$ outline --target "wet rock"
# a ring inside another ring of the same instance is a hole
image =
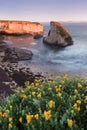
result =
[[[29,60],[32,59],[33,53],[29,50],[21,49],[13,47],[14,48],[7,48],[5,51],[5,55],[3,60],[4,62],[7,61],[12,62],[16,62],[25,60]]]
[[[6,42],[2,41],[0,41],[0,52],[4,51],[7,47],[8,49],[8,44]]]
[[[31,83],[35,81],[35,79],[42,79],[42,80],[46,77],[43,76],[39,73],[35,74],[31,71],[29,67],[27,65],[26,68],[23,64],[22,66],[17,64],[18,63],[6,63],[8,64],[2,63],[2,66],[4,70],[10,79],[11,80],[10,85],[12,89],[15,88],[15,90],[17,86],[24,86],[25,82],[28,81]]]
[[[53,46],[64,47],[70,45],[74,44],[73,43],[72,37],[71,36],[67,29],[60,23],[58,22],[50,22],[50,30],[48,34],[48,36],[43,39],[43,42]]]
[[[9,77],[6,73],[1,67],[0,70],[0,82],[10,82],[10,78]]]
[[[10,83],[11,81],[9,77],[5,71],[5,69],[4,71],[1,67],[0,69],[0,102],[3,103],[5,98],[10,95],[13,94],[14,94],[14,92],[10,87]]]

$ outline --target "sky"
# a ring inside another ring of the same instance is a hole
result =
[[[0,0],[0,20],[19,20],[30,21],[41,22],[58,21],[70,21],[72,22],[85,21],[86,23],[87,19],[87,0]]]

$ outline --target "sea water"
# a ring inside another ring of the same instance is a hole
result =
[[[43,43],[43,38],[42,38],[38,40],[36,40],[32,42],[32,46],[28,49],[31,49],[33,51],[34,55],[32,61],[33,62],[37,62],[47,64],[53,65],[51,66],[56,67],[65,67],[62,69],[66,69],[75,70],[87,68],[87,23],[63,23],[64,26],[68,29],[71,34],[74,44],[70,46],[68,46],[64,48],[58,49],[57,47],[55,48],[48,46],[44,44]],[[46,36],[48,33],[49,29],[49,25],[48,23],[44,23],[45,32],[44,36]]]

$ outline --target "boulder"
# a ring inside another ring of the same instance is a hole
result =
[[[29,60],[32,59],[33,53],[29,50],[21,49],[13,47],[14,48],[7,48],[5,51],[5,55],[3,59],[4,63],[5,61],[16,62],[25,60]]]
[[[43,36],[44,30],[42,24],[35,22],[21,21],[8,21],[2,20],[4,21],[0,20],[0,34],[11,35],[23,35],[28,34],[32,35],[36,38],[39,38]]]
[[[0,41],[0,52],[4,51],[8,46],[8,44],[6,42],[2,41]]]
[[[51,45],[60,47],[64,47],[70,45],[74,44],[73,43],[72,37],[71,36],[67,29],[60,23],[58,22],[50,22],[50,32],[49,30],[48,36],[43,38],[43,42],[48,44]]]
[[[0,41],[0,47],[7,46],[7,43],[3,41]]]

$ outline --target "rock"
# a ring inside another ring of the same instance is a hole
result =
[[[51,45],[60,47],[64,47],[70,45],[74,44],[73,43],[72,38],[69,32],[68,31],[61,23],[57,22],[50,22],[51,29],[50,30],[48,34],[48,36],[43,39],[43,42],[48,44]]]
[[[5,55],[3,61],[6,62],[4,61],[16,62],[26,60],[30,60],[32,58],[33,54],[30,50],[21,49],[13,47],[14,48],[7,48],[5,51]]]
[[[40,74],[42,73],[33,73],[29,67],[29,66],[23,64],[13,63],[2,63],[1,65],[1,69],[2,67],[3,69],[8,77],[9,77],[11,81],[10,83],[10,87],[13,91],[13,88],[17,89],[15,88],[19,86],[24,86],[25,82],[28,81],[31,83],[35,83],[33,82],[37,79],[42,79],[42,80],[46,78]],[[6,80],[2,77],[4,79],[0,79],[4,82],[5,80],[5,84],[7,80]],[[2,72],[1,70],[0,72]]]
[[[42,24],[35,22],[21,21],[8,21],[2,20],[4,21],[0,20],[0,34],[11,35],[23,35],[28,34],[32,35],[36,38],[42,37],[44,32],[44,30]]]
[[[3,103],[5,98],[9,95],[14,94],[14,93],[10,87],[10,83],[11,81],[9,77],[4,70],[0,67],[0,103]]]
[[[6,42],[2,41],[0,41],[0,52],[4,51],[8,46],[8,44]]]
[[[10,82],[10,79],[4,70],[0,67],[0,82]]]

